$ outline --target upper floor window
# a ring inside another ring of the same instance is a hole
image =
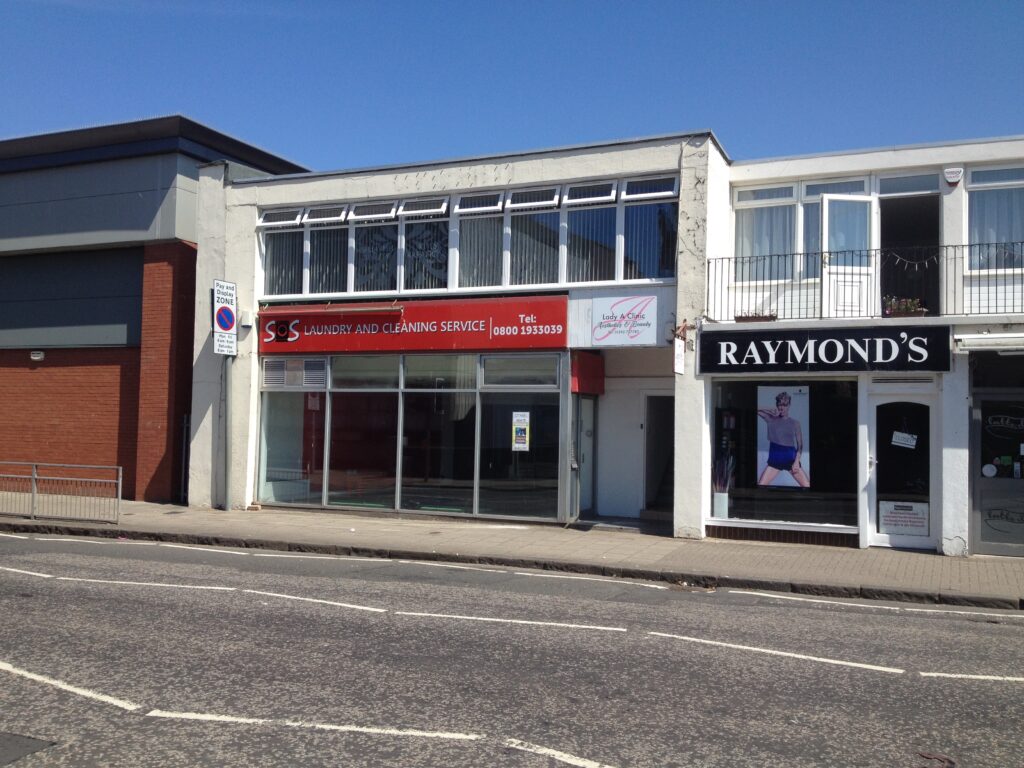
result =
[[[871,237],[871,200],[867,197],[868,181],[865,177],[854,179],[814,181],[760,188],[736,190],[734,196],[735,224],[735,280],[740,281],[762,281],[821,278],[822,252],[828,252],[831,264],[844,267],[862,267],[868,262]]]
[[[601,180],[534,188],[476,192],[460,195],[347,204],[327,204],[314,208],[264,211],[259,224],[265,296],[297,296],[353,293],[429,292],[509,286],[542,286],[637,280],[672,280],[676,273],[678,203],[678,176]]]
[[[971,172],[968,190],[968,223],[970,246],[970,269],[999,269],[1024,267],[1024,167],[1018,168],[976,169]]]

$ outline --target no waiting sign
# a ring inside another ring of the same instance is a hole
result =
[[[237,356],[237,291],[236,284],[215,279],[213,290],[214,297],[213,310],[213,322],[214,350],[216,354]]]

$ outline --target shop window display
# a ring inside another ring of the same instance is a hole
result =
[[[715,414],[715,448],[712,483],[715,494],[713,517],[722,518],[856,526],[857,462],[857,384],[851,381],[761,381],[757,382],[717,382],[714,386]]]

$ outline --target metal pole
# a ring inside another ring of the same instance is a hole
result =
[[[117,466],[117,483],[115,509],[115,524],[119,524],[119,510],[121,497],[122,493],[123,471],[121,466]]]
[[[224,502],[223,507],[225,511],[230,510],[231,496],[231,378],[233,355],[225,355],[224,398],[224,422],[225,426],[224,449],[224,470],[225,474],[224,485]]]
[[[30,519],[35,519],[37,510],[37,465],[32,464],[32,473],[31,486],[32,490],[31,497],[31,515]]]

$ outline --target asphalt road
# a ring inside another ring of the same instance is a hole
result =
[[[110,541],[2,535],[0,547],[0,766],[517,766],[539,768],[625,766],[875,766],[957,768],[1024,766],[1024,617],[1022,613],[785,597],[738,591],[690,591],[639,582],[507,569]]]

